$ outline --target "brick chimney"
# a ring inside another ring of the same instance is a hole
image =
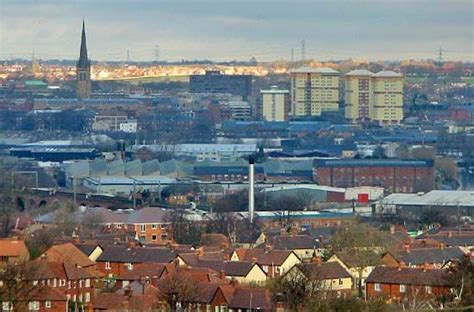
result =
[[[439,243],[438,248],[441,250],[445,249],[444,248],[444,244],[443,243]]]
[[[423,272],[426,272],[429,268],[429,263],[425,261],[422,265]]]
[[[272,251],[272,247],[273,248],[271,244],[266,244],[265,247],[265,252],[269,252]]]
[[[451,238],[453,236],[453,232],[452,231],[448,231],[448,233],[447,233],[449,238]]]
[[[257,263],[257,259],[258,258],[254,257],[252,259],[252,264],[253,264]]]
[[[403,246],[404,250],[406,253],[410,253],[410,245],[409,243],[405,243]]]
[[[312,258],[312,262],[317,265],[320,266],[321,266],[322,262],[322,258],[319,256],[315,256]]]
[[[199,260],[203,255],[204,253],[204,248],[202,247],[198,248],[197,248],[195,252],[196,252],[196,255]]]
[[[226,278],[226,274],[224,270],[220,270],[219,273],[219,278],[221,279],[225,279]]]

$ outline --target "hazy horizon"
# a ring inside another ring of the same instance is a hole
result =
[[[341,60],[350,58],[369,61],[415,59],[437,59],[437,49],[442,46],[444,60],[473,61],[473,2],[468,0],[452,1],[431,0],[408,1],[321,1],[299,0],[261,1],[205,0],[198,1],[174,0],[153,1],[149,0],[126,1],[103,0],[97,3],[91,0],[73,1],[45,0],[0,0],[0,59],[30,58],[33,48],[38,59],[48,59],[73,60],[78,58],[82,18],[86,21],[89,57],[97,61],[114,61],[125,60],[129,49],[131,61],[151,61],[155,59],[155,45],[159,47],[160,59],[170,61],[207,59],[214,61],[247,60],[253,56],[259,61],[270,61],[291,58],[291,48],[294,48],[295,61],[301,59],[301,39],[306,40],[306,58],[320,60]]]

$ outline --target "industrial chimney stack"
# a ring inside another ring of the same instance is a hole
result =
[[[254,166],[254,161],[255,163],[253,156],[250,156],[249,161],[249,210],[249,214],[250,222],[253,223],[254,215],[254,193],[255,187]]]

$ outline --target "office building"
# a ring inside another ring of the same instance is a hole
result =
[[[276,87],[278,86],[273,86],[268,90],[260,90],[262,103],[261,114],[263,119],[267,121],[284,121],[288,120],[289,104],[289,90],[281,90]]]
[[[218,71],[206,71],[205,75],[190,75],[190,93],[224,93],[241,96],[245,101],[252,93],[252,75],[226,75],[222,74]]]
[[[338,111],[339,105],[339,72],[329,68],[318,68],[302,67],[291,72],[291,108],[290,115],[295,117],[302,116],[320,116],[322,112]]]

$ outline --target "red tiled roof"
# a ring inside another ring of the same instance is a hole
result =
[[[55,245],[48,249],[41,257],[48,261],[55,262],[66,262],[76,264],[81,267],[86,267],[95,265],[95,262],[89,259],[87,255],[86,255],[79,249],[71,243],[64,243],[66,244]]]
[[[414,268],[405,268],[383,267],[376,267],[367,278],[366,282],[413,285],[443,286],[453,286],[453,281],[452,274],[448,271],[441,269],[434,269],[426,270]]]
[[[24,241],[19,240],[5,239],[0,239],[0,257],[17,257],[19,256],[27,249],[25,244]]]
[[[320,264],[312,263],[300,263],[295,266],[308,278],[311,279],[316,279],[323,280],[328,279],[345,278],[349,278],[352,276],[337,262],[324,262]]]

